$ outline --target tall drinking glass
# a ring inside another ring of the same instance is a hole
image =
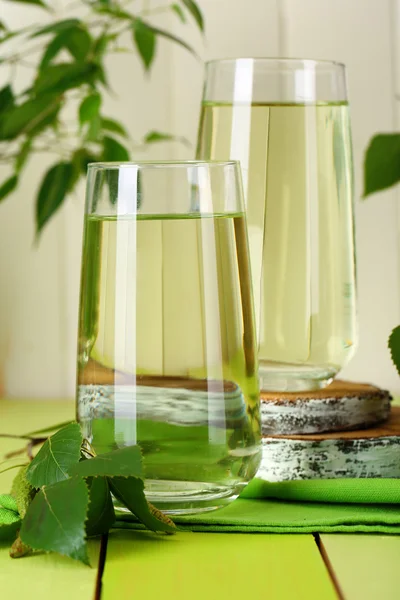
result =
[[[138,443],[142,450],[146,477],[145,488],[148,500],[169,513],[180,514],[213,510],[234,499],[256,472],[260,458],[260,431],[258,371],[247,237],[239,163],[201,162],[183,163],[98,163],[89,165],[82,267],[78,356],[77,413],[85,438],[97,454]]]
[[[249,59],[211,61],[207,67],[197,154],[199,158],[240,160],[243,174],[256,313],[261,390],[282,391],[312,390],[326,386],[353,355],[356,341],[354,234],[353,223],[352,148],[344,66],[334,62],[281,59]]]

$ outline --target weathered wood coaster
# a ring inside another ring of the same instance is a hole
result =
[[[283,393],[261,392],[261,407],[262,429],[263,435],[273,434],[280,435],[305,434],[352,430],[370,427],[383,422],[389,417],[391,396],[388,392],[372,385],[336,380],[324,389],[309,392]]]
[[[287,436],[267,435],[263,436],[263,446],[262,461],[257,477],[270,482],[311,479],[362,478],[400,478],[400,407],[394,407],[388,421],[382,425],[366,430],[306,435],[293,435]]]

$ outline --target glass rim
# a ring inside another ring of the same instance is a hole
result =
[[[341,62],[327,59],[304,58],[292,57],[274,57],[239,56],[237,57],[229,57],[218,59],[213,59],[205,62],[206,67],[214,65],[218,63],[234,63],[240,60],[252,60],[256,62],[274,64],[272,63],[282,64],[297,63],[301,65],[305,68],[319,65],[327,67],[328,66],[346,70],[346,64]]]
[[[137,169],[156,168],[179,168],[208,167],[227,167],[232,166],[237,167],[241,163],[237,160],[228,160],[224,161],[218,160],[148,160],[144,161],[117,161],[105,162],[101,161],[97,162],[92,162],[87,165],[88,170],[113,170],[123,168],[129,168],[136,167]]]

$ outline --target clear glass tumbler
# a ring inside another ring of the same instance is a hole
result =
[[[174,515],[214,510],[233,500],[256,473],[260,459],[260,427],[258,373],[251,280],[240,168],[237,162],[200,162],[97,163],[89,165],[83,250],[78,350],[77,415],[85,437],[97,454],[137,443],[142,449],[146,477],[145,488],[148,499],[158,507]]]
[[[356,342],[355,275],[353,208],[352,155],[349,112],[344,65],[332,62],[308,60],[242,58],[209,62],[207,66],[197,156],[203,159],[240,160],[243,175],[256,314],[261,389],[280,391],[314,390],[326,386],[353,355]]]

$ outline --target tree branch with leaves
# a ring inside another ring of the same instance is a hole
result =
[[[0,6],[10,2],[28,5],[51,14],[52,22],[44,27],[35,25],[19,29],[11,29],[0,19],[0,69],[7,70],[8,83],[0,90],[0,163],[10,166],[11,173],[0,185],[0,202],[17,189],[29,160],[34,154],[45,153],[53,154],[58,158],[44,174],[36,198],[36,227],[38,235],[85,174],[88,163],[95,161],[128,161],[134,150],[155,142],[184,139],[164,132],[150,131],[140,142],[132,139],[123,123],[102,113],[104,95],[110,91],[104,58],[115,52],[138,53],[146,72],[150,70],[156,56],[159,37],[166,39],[197,55],[186,41],[165,30],[154,26],[148,19],[159,12],[172,13],[184,23],[191,17],[202,32],[204,25],[202,13],[194,0],[184,0],[152,8],[144,3],[139,11],[135,0],[81,0],[71,5],[61,20],[44,0],[0,0]],[[32,67],[32,85],[17,93],[14,88],[14,81],[17,71],[22,66]],[[65,109],[77,103],[77,117],[72,123],[65,119]],[[130,33],[130,47],[122,46],[123,37]],[[84,9],[85,14],[81,19],[74,16],[78,7]],[[17,50],[9,50],[13,40],[18,40]]]

